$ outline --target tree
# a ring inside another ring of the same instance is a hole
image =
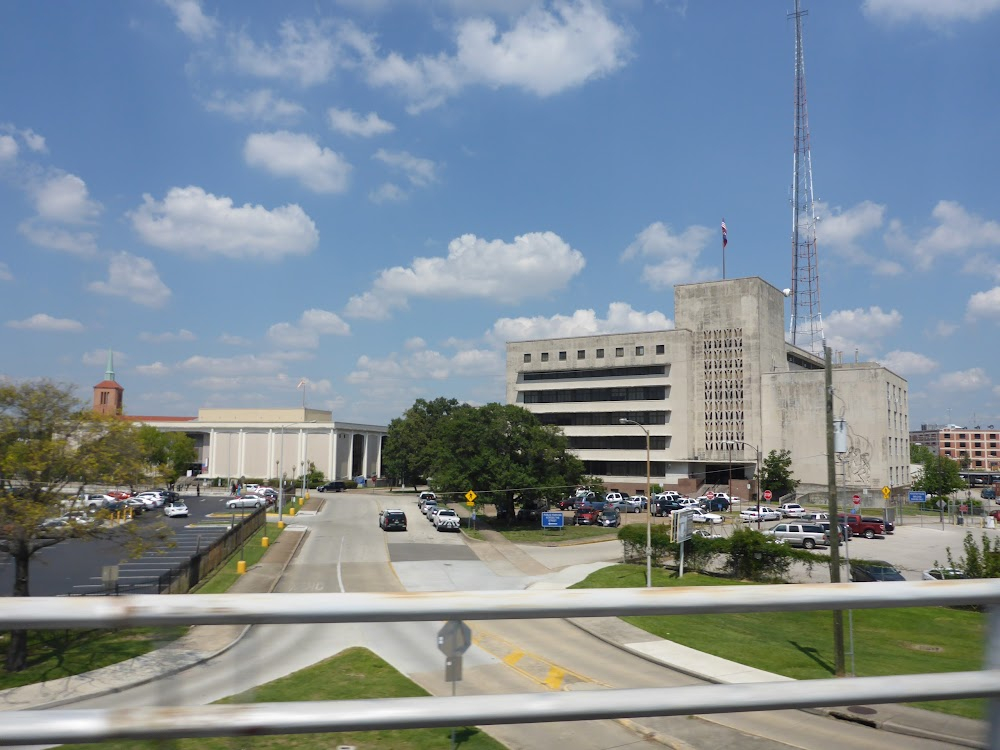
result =
[[[581,461],[568,452],[568,441],[558,428],[541,424],[537,416],[518,406],[493,403],[481,407],[459,406],[439,423],[434,439],[429,442],[433,454],[430,466],[435,491],[463,493],[471,489],[497,505],[499,514],[513,518],[515,503],[532,504],[543,498],[559,497],[580,483],[584,468]]]
[[[945,456],[931,454],[925,461],[918,477],[913,483],[913,489],[926,491],[930,496],[946,495],[957,489],[965,489],[967,485],[960,475],[959,463]]]
[[[420,398],[402,416],[390,421],[383,453],[383,467],[390,479],[416,487],[417,483],[431,476],[431,463],[434,452],[432,444],[437,434],[440,423],[460,406],[457,400],[440,397],[430,402]]]
[[[792,492],[798,486],[799,481],[793,478],[791,468],[792,461],[790,451],[786,450],[777,451],[771,450],[763,461],[762,474],[760,481],[760,490],[770,490],[775,498],[779,498]]]
[[[175,483],[180,476],[185,475],[190,465],[197,460],[197,452],[193,440],[184,433],[176,432],[163,432],[149,425],[144,425],[138,428],[138,442],[153,476],[159,481],[169,485]]]
[[[927,461],[936,455],[927,446],[916,443],[910,443],[910,463],[925,465]]]
[[[106,533],[101,524],[73,522],[53,527],[45,522],[72,508],[72,502],[64,491],[75,486],[79,491],[89,482],[114,480],[141,472],[141,457],[134,425],[115,417],[98,415],[75,399],[71,387],[47,381],[34,381],[17,384],[0,383],[0,552],[11,557],[14,564],[13,596],[29,596],[30,559],[39,551],[72,537],[99,536]],[[5,663],[6,671],[21,671],[27,665],[27,631],[12,631]]]

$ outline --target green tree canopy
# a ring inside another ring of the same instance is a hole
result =
[[[930,496],[946,495],[955,490],[967,488],[967,483],[961,478],[959,463],[946,456],[930,454],[924,462],[918,477],[913,483],[913,489],[926,491]]]
[[[430,476],[434,451],[431,445],[441,423],[460,406],[457,400],[440,397],[431,401],[419,399],[402,416],[390,421],[383,453],[383,467],[390,479],[413,486]]]
[[[156,481],[171,484],[186,473],[190,465],[197,460],[197,452],[193,440],[184,433],[178,432],[163,432],[149,425],[142,425],[138,430],[138,443],[151,475]]]
[[[918,443],[910,443],[910,463],[925,465],[928,460],[934,457],[935,454],[926,446]]]
[[[791,467],[792,461],[790,451],[786,450],[777,451],[771,450],[763,461],[762,474],[760,481],[760,490],[770,490],[775,498],[779,498],[792,492],[798,486],[799,481],[793,478]]]

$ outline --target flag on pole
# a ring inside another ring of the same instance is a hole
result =
[[[722,246],[724,250],[728,244],[727,229],[726,224],[723,218],[721,223],[722,241]]]
[[[306,384],[307,382],[305,378],[302,378],[297,385],[297,389],[299,388],[303,388]]]

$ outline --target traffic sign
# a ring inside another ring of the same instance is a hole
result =
[[[541,515],[541,522],[542,528],[563,528],[565,520],[564,516],[562,512],[543,512]]]
[[[462,620],[450,620],[438,632],[437,644],[440,651],[450,658],[459,657],[466,652],[472,643],[471,630]]]
[[[772,499],[772,494],[771,490],[765,490],[763,493],[763,498],[768,501]]]
[[[854,495],[853,496],[853,503],[856,505],[860,505],[861,501],[861,499],[860,495],[856,494]]]
[[[715,497],[715,493],[711,491],[708,491],[705,496],[710,502]]]
[[[886,499],[890,498],[891,490],[889,486],[883,486],[882,491],[883,497]]]
[[[468,505],[473,505],[477,497],[476,493],[470,489],[465,495],[466,500]]]
[[[910,491],[908,494],[908,501],[911,503],[922,503],[926,502],[927,497],[927,493],[924,491]]]

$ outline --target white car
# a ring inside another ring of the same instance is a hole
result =
[[[433,515],[431,519],[432,522],[435,527],[439,527],[447,519],[454,518],[458,522],[458,515],[453,509],[447,508],[439,508]]]
[[[690,507],[700,507],[702,500],[694,498],[686,497],[677,497],[676,500],[681,506],[685,508]],[[707,498],[703,499],[707,502]]]
[[[696,509],[691,516],[693,522],[696,523],[721,524],[724,520],[723,516],[715,513],[705,512],[700,509]]]
[[[806,509],[798,503],[785,503],[780,506],[779,510],[782,516],[786,518],[803,518],[807,513]]]
[[[146,491],[138,494],[135,499],[142,501],[146,508],[155,508],[162,507],[164,503],[164,499],[161,493],[157,491]]]
[[[165,516],[170,517],[189,517],[189,512],[187,505],[182,501],[174,501],[164,505],[163,510]]]
[[[760,505],[759,510],[756,506],[740,511],[740,518],[745,522],[752,522],[774,520],[778,520],[782,517],[780,512],[772,508]]]

